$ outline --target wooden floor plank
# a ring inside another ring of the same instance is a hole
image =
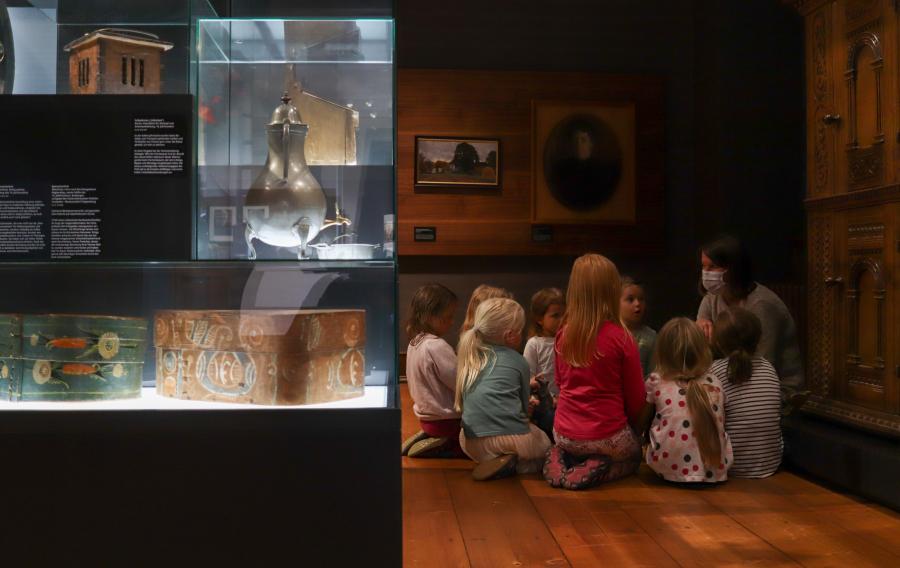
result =
[[[492,568],[510,566],[570,566],[563,553],[516,477],[487,482],[474,482],[468,472],[447,471],[447,481],[470,562],[473,568]]]
[[[799,563],[805,566],[900,566],[900,558],[883,548],[874,545],[856,531],[846,529],[834,519],[807,505],[794,494],[784,492],[781,477],[793,475],[783,472],[762,480],[733,480],[717,490],[704,495],[707,500],[736,521]],[[845,499],[839,495],[817,497],[830,506]]]
[[[619,566],[678,567],[677,563],[625,513],[614,504],[600,501],[588,501],[563,497],[538,497],[533,499],[535,506],[573,567]]]
[[[626,508],[627,513],[669,554],[683,567],[731,566],[797,566],[796,562],[761,538],[710,504],[694,504],[677,503]],[[713,487],[703,491],[716,491]]]
[[[417,567],[466,568],[470,566],[443,471],[413,470],[403,470],[403,523],[404,565],[408,567]]]

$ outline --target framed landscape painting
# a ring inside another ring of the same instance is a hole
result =
[[[415,185],[422,187],[432,186],[441,187],[469,186],[484,188],[499,188],[500,172],[500,139],[484,139],[417,136],[415,140],[416,161],[415,166]]]

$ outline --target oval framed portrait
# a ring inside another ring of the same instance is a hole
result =
[[[623,165],[622,149],[616,134],[602,118],[583,113],[577,113],[566,117],[553,127],[546,142],[543,155],[545,181],[553,196],[563,205],[574,210],[594,209],[608,200],[616,189],[621,178]]]
[[[532,222],[553,224],[566,223],[633,223],[636,217],[635,150],[635,107],[633,103],[614,102],[533,101],[533,199]]]

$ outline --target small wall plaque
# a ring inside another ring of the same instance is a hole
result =
[[[532,225],[532,235],[531,237],[533,242],[544,243],[553,242],[553,227],[549,225]]]
[[[416,226],[418,227],[414,227],[414,242],[432,242],[436,241],[436,227],[420,227]]]

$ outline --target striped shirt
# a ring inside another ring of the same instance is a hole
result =
[[[757,356],[752,359],[752,374],[749,380],[739,385],[732,384],[728,378],[728,359],[716,360],[709,371],[721,381],[726,395],[725,414],[725,429],[732,441],[734,456],[734,462],[728,474],[734,477],[755,478],[768,477],[777,471],[782,459],[783,444],[780,424],[781,414],[781,403],[780,380],[774,368],[766,359]]]

